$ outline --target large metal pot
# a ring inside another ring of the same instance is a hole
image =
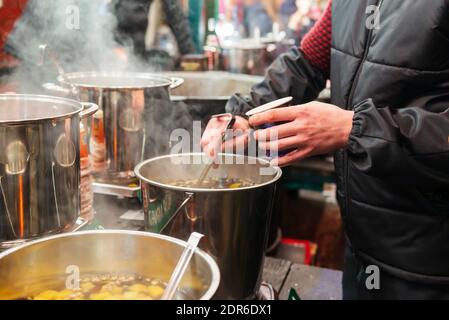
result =
[[[105,146],[105,159],[107,175],[119,179],[126,179],[134,177],[133,168],[144,159],[155,156],[168,153],[170,133],[172,129],[172,122],[177,113],[171,106],[169,90],[175,88],[183,83],[183,79],[172,79],[159,75],[144,73],[106,72],[79,72],[77,73],[68,73],[58,78],[59,82],[65,87],[70,89],[81,101],[93,102],[98,104],[103,115]]]
[[[171,91],[172,106],[176,111],[178,115],[173,121],[173,125],[188,131],[191,137],[191,144],[192,146],[198,143],[198,138],[195,134],[193,123],[196,121],[201,123],[201,129],[204,130],[210,119],[213,115],[225,113],[225,107],[228,101],[234,93],[239,93],[245,96],[249,94],[252,86],[262,81],[263,77],[240,74],[235,74],[222,71],[209,71],[205,72],[167,72],[162,74],[168,77],[181,78],[185,80],[183,85]]]
[[[163,74],[172,77],[177,77],[185,79],[185,84],[171,91],[171,99],[177,108],[186,108],[192,120],[200,120],[206,123],[212,115],[224,113],[226,104],[233,94],[238,93],[245,95],[249,95],[251,87],[262,81],[264,77],[232,73],[221,71],[209,71],[205,72],[169,72]]]
[[[86,231],[49,237],[6,251],[0,255],[0,300],[9,299],[18,299],[34,296],[43,291],[64,286],[66,280],[70,275],[67,270],[76,270],[81,279],[84,275],[101,274],[134,274],[167,282],[186,245],[184,241],[160,235],[141,232],[125,231]],[[196,249],[182,282],[177,298],[200,299],[209,299],[214,295],[220,281],[220,273],[215,261],[203,251]]]
[[[209,177],[223,177],[249,179],[254,185],[249,187],[234,189],[209,189],[178,187],[173,186],[172,182],[179,180],[194,180],[199,178],[205,165],[201,163],[202,154],[183,154],[159,157],[142,163],[136,167],[136,175],[141,179],[145,225],[146,230],[163,233],[186,240],[191,232],[195,231],[205,234],[209,241],[202,246],[204,250],[216,258],[220,269],[222,280],[216,297],[222,299],[253,299],[259,289],[271,215],[276,184],[282,173],[278,167],[270,167],[268,162],[260,159],[235,155],[220,155],[221,165],[216,169],[210,169]]]
[[[47,96],[25,95],[0,95],[0,155],[0,247],[12,245],[30,238],[38,237],[66,230],[74,225],[79,215],[80,205],[79,181],[80,177],[80,119],[97,111],[98,106],[91,104],[85,104],[72,100]]]

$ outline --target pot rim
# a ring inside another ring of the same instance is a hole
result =
[[[0,120],[0,125],[11,124],[26,124],[43,121],[64,119],[73,117],[75,115],[79,114],[84,108],[81,102],[71,99],[65,98],[46,95],[24,94],[0,94],[0,101],[7,100],[20,100],[24,101],[26,100],[40,102],[45,102],[52,103],[50,102],[60,103],[68,105],[70,104],[77,109],[57,116],[49,116],[37,118],[30,118],[10,120]]]
[[[244,50],[242,51],[251,50],[264,50],[267,48],[268,44],[261,41],[257,41],[256,39],[252,38],[242,38],[244,39],[226,41],[222,44],[222,48],[225,49]]]
[[[108,71],[81,71],[79,72],[73,72],[58,76],[58,81],[64,85],[73,86],[79,88],[93,89],[114,90],[140,90],[152,88],[170,87],[173,83],[172,79],[154,73],[132,72]],[[123,78],[136,78],[148,80],[156,80],[160,82],[159,84],[150,85],[134,86],[117,86],[95,85],[83,83],[84,82],[79,80],[86,77],[100,77]],[[78,79],[77,81],[73,81],[73,79]]]
[[[222,80],[225,76],[226,80],[248,82],[251,86],[260,82],[263,80],[263,76],[240,74],[233,73],[225,71],[200,71],[202,72],[194,71],[168,71],[160,73],[164,76],[173,77],[178,77],[183,78],[187,83],[191,80],[206,80],[211,78],[214,80]],[[189,102],[193,103],[198,102],[200,103],[210,101],[225,102],[229,100],[232,95],[206,96],[198,95],[177,95],[175,91],[171,93],[171,101],[176,102]]]
[[[7,250],[0,254],[0,260],[19,251],[37,244],[63,238],[67,238],[87,235],[104,234],[113,234],[111,235],[123,234],[137,236],[141,236],[161,239],[179,245],[183,248],[187,247],[187,242],[176,238],[164,235],[148,232],[125,230],[91,230],[89,231],[80,231],[72,233],[60,234],[32,241],[25,244]],[[216,261],[207,253],[197,247],[194,252],[206,261],[211,270],[211,284],[205,293],[201,296],[200,300],[210,300],[215,294],[220,283],[220,272]]]
[[[145,182],[158,187],[170,190],[186,192],[207,193],[237,192],[241,191],[250,190],[261,188],[272,184],[277,182],[282,176],[282,171],[280,167],[276,166],[271,166],[276,172],[270,180],[264,183],[246,187],[233,189],[229,188],[225,189],[209,189],[205,188],[183,187],[175,186],[166,184],[152,180],[143,176],[140,172],[147,164],[158,161],[158,160],[170,158],[176,156],[205,156],[205,153],[182,153],[184,154],[165,155],[157,157],[150,159],[138,164],[135,169],[134,172],[141,182]],[[239,158],[251,159],[264,164],[270,164],[267,160],[260,158],[227,153],[219,153],[218,156],[229,156]]]

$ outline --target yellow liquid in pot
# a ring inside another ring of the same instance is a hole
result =
[[[166,284],[156,279],[144,278],[140,276],[132,275],[123,276],[111,275],[92,275],[80,279],[79,288],[73,289],[69,289],[64,286],[56,288],[50,288],[34,296],[24,298],[28,300],[156,300],[160,299],[165,289]]]
[[[179,187],[190,188],[194,188],[215,189],[236,189],[248,187],[255,185],[252,181],[244,179],[232,178],[220,179],[222,178],[208,178],[203,180],[199,186],[197,180],[179,180],[171,181],[166,184]]]

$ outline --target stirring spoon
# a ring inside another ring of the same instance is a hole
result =
[[[229,113],[225,113],[227,114],[221,114],[213,116],[213,117],[217,118],[218,117],[229,116],[230,118],[225,130],[223,132],[221,136],[221,144],[225,143],[228,137],[227,135],[227,131],[231,129],[234,125],[236,120],[235,116]],[[201,173],[199,178],[197,181],[197,186],[201,186],[208,174],[210,170],[214,164],[213,160],[211,163],[206,165],[206,166]]]
[[[187,244],[175,268],[164,292],[160,300],[172,300],[177,290],[186,270],[195,251],[200,241],[205,235],[199,233],[193,232],[190,236],[187,242]]]

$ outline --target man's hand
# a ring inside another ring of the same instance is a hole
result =
[[[307,104],[296,106],[276,109],[252,116],[249,120],[250,125],[256,127],[266,124],[283,122],[284,123],[267,129],[259,130],[255,132],[255,137],[259,142],[259,146],[268,150],[277,150],[279,151],[295,149],[286,155],[272,161],[274,165],[285,166],[290,165],[299,160],[312,156],[326,154],[347,146],[350,133],[352,129],[354,112],[345,110],[333,105],[317,102],[312,102]],[[277,130],[277,140],[273,141],[267,141],[270,137],[270,131]]]
[[[201,145],[203,150],[209,157],[214,158],[217,152],[219,152],[231,146],[240,146],[238,145],[246,146],[248,141],[248,132],[250,128],[247,120],[241,117],[237,116],[236,121],[232,129],[238,133],[231,141],[231,139],[224,144],[220,146],[221,140],[221,136],[226,128],[229,118],[225,116],[221,117],[213,118],[210,120],[202,137],[201,141]]]

